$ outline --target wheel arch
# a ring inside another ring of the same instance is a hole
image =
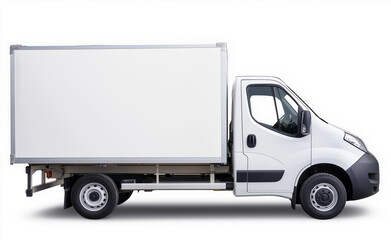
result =
[[[309,177],[317,173],[327,173],[333,175],[339,179],[344,185],[346,189],[347,196],[347,200],[351,200],[352,198],[352,184],[351,180],[349,176],[345,170],[338,166],[333,164],[323,163],[324,164],[319,164],[313,165],[309,167],[301,173],[296,185],[295,186],[295,190],[293,190],[298,192],[295,194],[295,203],[300,203],[299,195],[298,193],[300,190],[305,180]]]

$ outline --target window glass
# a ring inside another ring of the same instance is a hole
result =
[[[298,111],[298,106],[294,100],[288,95],[286,94],[284,98],[294,110],[297,114]]]
[[[251,111],[253,116],[256,121],[262,123],[272,126],[276,123],[277,119],[274,103],[273,97],[271,96],[254,95],[250,97]]]
[[[253,86],[248,89],[248,94],[250,106],[250,110],[253,118],[259,123],[268,127],[277,127],[276,123],[277,123],[278,119],[276,113],[274,99],[272,91],[272,87],[265,87]]]
[[[281,131],[290,134],[297,134],[298,132],[298,113],[299,107],[293,99],[283,90],[279,88],[274,88],[274,92],[276,97],[276,102],[281,102],[281,107],[277,107],[278,116],[279,118],[278,123]]]
[[[299,111],[299,107],[295,101],[282,89],[277,87],[253,85],[248,87],[247,91],[250,110],[253,119],[263,126],[289,135],[294,135],[298,134]]]

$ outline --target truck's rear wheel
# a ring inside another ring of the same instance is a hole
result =
[[[346,190],[342,182],[336,177],[330,174],[324,173],[320,173],[312,176],[307,179],[303,184],[300,193],[300,199],[302,207],[306,213],[315,218],[322,219],[329,219],[334,217],[338,215],[343,209],[345,205],[347,197]]]
[[[134,191],[127,191],[125,192],[121,192],[119,193],[119,197],[117,205],[119,205],[123,203],[128,200],[131,196],[133,192]]]
[[[106,175],[100,174],[89,174],[80,178],[75,184],[72,189],[71,196],[71,200],[74,207],[77,212],[81,215],[86,218],[93,219],[98,219],[103,218],[110,214],[115,208],[118,202],[118,190],[115,183],[111,178]]]

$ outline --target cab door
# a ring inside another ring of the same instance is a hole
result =
[[[247,158],[247,171],[237,171],[237,182],[247,182],[247,191],[250,193],[258,193],[261,195],[274,195],[291,196],[297,176],[302,169],[311,163],[311,134],[303,135],[300,129],[301,116],[304,109],[298,103],[284,86],[277,83],[276,84],[259,80],[242,80],[241,86],[242,90],[242,112],[243,134],[243,153]]]

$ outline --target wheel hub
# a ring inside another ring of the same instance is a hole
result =
[[[99,198],[99,193],[95,192],[91,192],[88,197],[89,197],[89,200],[93,202],[96,202]]]
[[[107,205],[108,199],[108,192],[107,190],[102,184],[98,183],[89,183],[84,186],[80,192],[79,198],[81,203],[84,208],[90,211],[98,211],[102,209]]]
[[[323,206],[327,206],[330,205],[333,199],[333,194],[330,190],[326,188],[322,188],[316,192],[315,198],[319,205]]]
[[[338,201],[338,193],[333,185],[332,185],[328,183],[322,183],[315,185],[312,189],[310,195],[310,200],[313,207],[320,211],[328,211],[334,208]]]

